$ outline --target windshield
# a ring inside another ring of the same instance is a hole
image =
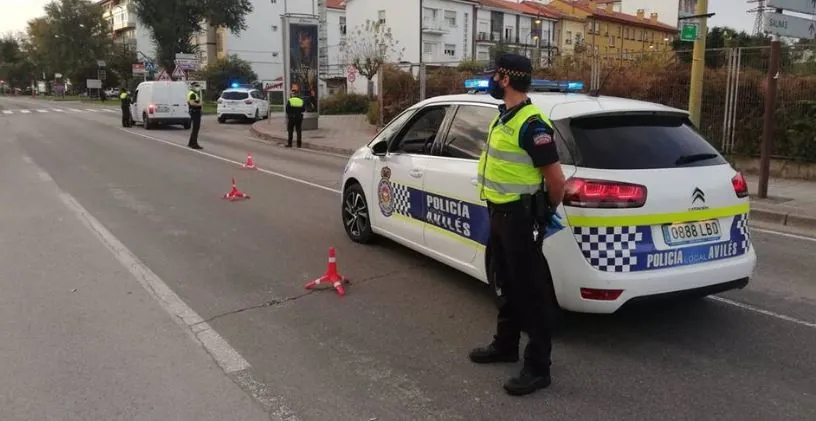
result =
[[[247,99],[249,95],[248,94],[247,92],[231,91],[227,91],[229,92],[223,92],[221,96],[222,99],[227,100],[240,100]]]

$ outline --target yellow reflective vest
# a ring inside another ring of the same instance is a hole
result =
[[[301,98],[297,97],[290,97],[288,101],[290,106],[293,107],[302,107],[304,106],[304,102]]]
[[[519,200],[522,194],[532,194],[541,189],[544,180],[540,170],[533,165],[533,161],[525,150],[520,146],[519,138],[521,130],[527,120],[534,116],[538,116],[546,123],[551,125],[549,119],[535,105],[529,104],[522,108],[506,123],[499,122],[500,116],[496,117],[491,123],[487,143],[480,157],[478,171],[478,183],[481,199],[494,204],[503,204]]]

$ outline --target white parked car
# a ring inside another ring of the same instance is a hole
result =
[[[238,119],[245,120],[250,119],[256,121],[267,118],[270,110],[269,104],[264,93],[256,89],[243,87],[233,87],[223,91],[217,101],[217,119],[219,123],[223,123],[231,119]]]
[[[746,286],[757,262],[748,230],[749,199],[745,179],[693,128],[686,111],[648,102],[575,93],[584,86],[581,82],[534,81],[530,98],[553,122],[563,170],[567,179],[566,197],[557,211],[563,221],[560,227],[546,231],[542,250],[548,260],[557,302],[562,309],[579,312],[613,313],[626,303],[657,297],[688,294],[704,296]],[[436,97],[420,102],[394,118],[375,138],[352,154],[343,173],[342,220],[349,238],[366,244],[380,234],[492,285],[488,212],[475,187],[479,154],[487,139],[489,122],[497,115],[500,102],[483,93],[488,80],[467,81],[466,85],[478,92]]]

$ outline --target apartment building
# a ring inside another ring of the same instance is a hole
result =
[[[129,0],[102,0],[98,2],[103,7],[103,16],[108,22],[112,30],[111,34],[115,45],[121,48],[126,48],[134,50],[151,59],[155,57],[156,48],[149,31],[143,24],[141,24],[136,16],[132,2]]]
[[[596,0],[596,4],[600,6],[612,5],[612,10],[616,12],[632,15],[637,15],[638,10],[643,10],[645,15],[650,15],[654,13],[658,14],[660,22],[665,24],[672,25],[676,24],[678,28],[683,24],[680,18],[694,15],[698,0]],[[549,0],[538,0],[546,2]]]
[[[573,55],[580,52],[584,42],[585,19],[568,14],[546,5],[539,1],[527,0],[522,3],[537,10],[541,14],[555,20],[553,39],[555,55]]]
[[[567,0],[553,0],[549,5],[571,16],[575,16],[585,20],[585,36],[584,40],[588,52],[600,55],[609,59],[616,58],[633,59],[647,52],[670,51],[672,42],[678,36],[678,30],[675,24],[670,25],[660,22],[658,13],[650,13],[647,17],[643,9],[637,10],[635,16],[614,11],[614,3],[599,5],[594,1],[586,1],[574,2]]]
[[[540,66],[545,66],[549,63],[549,59],[557,53],[554,40],[557,19],[544,10],[521,3],[505,0],[480,0],[476,6],[476,25],[475,58],[480,61],[489,60],[490,48],[499,43],[503,44],[530,58],[538,54],[541,60]]]

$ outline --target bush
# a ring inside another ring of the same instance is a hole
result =
[[[366,95],[342,93],[323,99],[321,105],[321,114],[328,115],[338,115],[361,114],[365,114],[368,110],[369,99]]]
[[[379,123],[379,101],[371,101],[368,106],[367,119],[369,124],[377,126]]]

